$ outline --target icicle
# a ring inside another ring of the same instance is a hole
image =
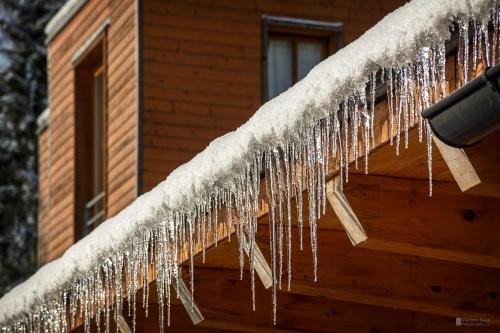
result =
[[[206,239],[207,235],[206,228],[207,220],[206,222],[207,214],[206,207],[204,203],[202,206],[201,226],[202,238],[202,262],[205,263],[206,251]]]
[[[374,141],[374,132],[375,110],[376,88],[376,72],[372,72],[370,78],[370,104],[369,123],[369,127],[370,139]],[[367,165],[366,161],[364,165]],[[382,72],[382,76],[383,78],[383,74]],[[365,155],[367,155],[366,152]]]
[[[249,187],[253,196],[253,200],[248,200],[251,201],[251,219],[249,225],[249,229],[250,251],[251,255],[250,266],[251,276],[252,298],[252,310],[255,311],[256,309],[256,303],[255,296],[256,298],[255,280],[255,276],[254,253],[256,245],[255,237],[257,230],[257,213],[259,209],[260,176],[260,172],[259,165],[262,157],[258,151],[255,156],[255,159],[251,167],[248,172],[251,184]]]
[[[115,266],[115,272],[114,276],[115,282],[114,281],[115,289],[115,323],[118,323],[119,317],[122,311],[122,297],[123,289],[122,285],[123,275],[123,256],[120,254],[114,258]],[[118,325],[116,325],[116,329],[118,333]]]
[[[368,174],[368,160],[370,143],[370,139],[373,138],[373,133],[370,137],[372,116],[374,112],[370,112],[368,111],[366,95],[361,93],[361,103],[363,107],[362,114],[361,114],[363,121],[363,127],[362,125],[363,130],[364,156],[365,174]],[[371,97],[373,102],[374,95]],[[371,107],[373,111],[373,104]]]
[[[430,48],[429,66],[430,82],[430,87],[432,88],[430,96],[432,97],[432,101],[435,102],[438,94],[438,90],[436,76],[436,66],[435,60],[436,54],[434,46]]]
[[[193,255],[194,257],[193,242],[193,232],[194,234],[193,222],[191,218],[190,213],[188,213],[187,219],[189,238],[189,268],[190,282],[191,304],[191,311],[194,311],[194,262]],[[217,212],[217,208],[216,206],[216,210]]]
[[[432,186],[432,131],[430,125],[428,121],[426,121],[426,138],[428,157],[428,161],[429,181],[429,195],[431,198],[433,189]]]
[[[415,124],[415,120],[417,117],[415,103],[416,103],[415,96],[416,83],[415,78],[415,65],[413,64],[407,67],[409,72],[408,75],[409,97],[410,108],[409,111],[410,121],[410,125],[413,127]]]
[[[460,73],[460,66],[462,66],[463,62],[462,57],[463,59],[464,47],[464,31],[465,27],[464,25],[464,21],[467,22],[466,18],[465,20],[460,18],[457,22],[458,28],[458,39],[457,60],[456,58],[457,68]],[[454,29],[454,25],[451,25],[452,29]]]
[[[484,24],[482,24],[481,27],[482,36],[484,41],[484,48],[485,58],[486,67],[489,67],[491,64],[490,55],[490,51],[489,34],[487,26]]]
[[[144,238],[141,250],[142,251],[141,256],[142,261],[143,261],[142,265],[143,271],[142,270],[143,280],[143,306],[145,309],[145,313],[146,319],[148,316],[149,290],[149,252],[150,232],[148,229],[144,234]]]
[[[237,191],[236,194],[236,208],[240,215],[239,217],[236,225],[238,242],[239,258],[240,276],[240,280],[244,279],[243,278],[244,264],[244,240],[243,219],[241,209],[241,200],[242,202],[241,194],[242,196],[241,191]],[[240,179],[240,185],[242,181]]]
[[[444,98],[446,94],[446,58],[445,47],[444,43],[442,43],[438,45],[437,59],[437,65],[439,76],[438,74],[439,80],[439,85],[441,89],[441,94],[440,98]]]
[[[270,211],[269,222],[269,227],[270,231],[269,234],[271,254],[272,268],[272,292],[273,314],[273,323],[276,324],[277,294],[276,260],[276,225],[275,221],[276,209],[274,189],[274,175],[272,159],[272,153],[267,151],[265,158],[266,158],[266,162],[269,182],[268,187],[269,187],[268,194],[268,201],[271,207]]]
[[[310,234],[311,246],[313,258],[313,263],[314,281],[317,281],[317,239],[316,235],[317,209],[317,191],[310,190],[308,191],[309,197],[309,214]],[[307,161],[306,159],[307,166],[308,182],[310,188],[317,183],[316,164],[315,143],[315,139],[314,130],[312,130],[307,133],[306,138]],[[345,140],[348,141],[348,135]],[[345,113],[347,115],[347,109]],[[345,120],[347,121],[347,117]]]
[[[499,14],[498,1],[495,1],[495,4],[492,16],[493,32],[493,36],[491,52],[491,61],[493,67],[496,63],[497,48],[498,42],[498,38],[499,18]]]
[[[343,169],[344,165],[344,156],[342,142],[342,135],[340,127],[340,119],[339,121],[337,112],[335,113],[334,114],[334,126],[336,134],[333,142],[332,145],[335,146],[334,149],[336,152],[338,149],[339,164],[338,162],[339,168],[340,186],[343,187],[344,175]]]
[[[409,92],[410,86],[409,88],[408,72],[409,70],[407,66],[405,66],[402,73],[403,95],[404,111],[403,115],[404,119],[404,129],[405,145],[405,149],[409,148],[408,147],[409,135]]]
[[[427,47],[422,48],[420,55],[421,57],[422,68],[423,72],[422,81],[422,93],[424,105],[422,106],[426,109],[431,106],[430,105],[430,89],[429,66],[429,57],[430,49]]]
[[[291,287],[292,267],[291,261],[292,251],[292,246],[291,242],[292,234],[292,230],[291,201],[291,197],[290,174],[290,149],[289,145],[287,145],[284,152],[284,157],[285,179],[286,190],[287,202],[287,271],[288,291]]]
[[[303,161],[301,152],[302,150],[299,146],[298,150],[294,145],[294,152],[296,164],[295,170],[296,174],[295,173],[297,187],[296,188],[296,195],[297,215],[297,219],[299,230],[299,247],[302,252],[303,248],[303,196],[302,198],[303,188],[302,184],[303,178]]]
[[[343,103],[342,114],[343,121],[342,125],[344,130],[344,164],[345,178],[345,182],[348,182],[349,164],[349,128],[348,124],[349,116],[349,103],[347,98]]]
[[[389,132],[389,139],[390,145],[393,145],[393,140],[394,126],[393,122],[394,112],[394,100],[393,91],[394,87],[393,76],[393,71],[392,69],[388,69],[387,74],[388,75],[387,82],[387,92],[389,108],[389,116],[388,114],[389,126],[388,128]]]
[[[214,225],[213,231],[214,231],[215,241],[215,245],[217,248],[218,244],[219,231],[218,224],[218,213],[219,205],[218,198],[218,194],[219,193],[215,192],[214,205],[213,211],[214,217],[213,221]]]
[[[463,45],[464,43],[463,50],[463,69],[464,83],[465,85],[468,81],[469,72],[468,74],[469,56],[469,22],[470,21],[466,20],[461,24],[460,29],[461,35],[463,39]],[[474,60],[475,58],[474,54],[473,56]]]
[[[352,102],[353,106],[352,110],[350,114],[351,124],[351,138],[353,154],[355,168],[358,169],[358,161],[359,153],[358,155],[359,145],[358,139],[359,129],[359,121],[358,104],[355,96],[354,98],[350,99]]]
[[[322,214],[320,215],[325,215],[326,213],[327,198],[326,191],[326,179],[328,171],[329,147],[329,140],[330,118],[328,117],[322,122],[321,133],[321,158],[322,156],[321,163],[321,200]]]
[[[469,20],[466,18],[458,22],[459,26],[459,36],[458,43],[459,47],[457,59],[458,65],[462,64],[464,81],[463,82],[465,85],[469,79]]]
[[[403,80],[403,74],[402,70],[398,69],[396,70],[397,86],[397,99],[398,101],[396,113],[396,156],[399,156],[400,149],[401,127],[401,121],[403,105],[403,96],[404,92],[403,91],[404,87]]]
[[[231,236],[233,228],[233,219],[232,200],[232,196],[230,192],[228,192],[227,197],[227,209],[226,207],[227,215],[227,220],[228,238],[228,242],[231,242]]]
[[[478,49],[477,52],[477,56],[479,61],[481,61],[484,59],[483,52],[483,38],[482,25],[476,23],[477,44]],[[474,70],[477,70],[477,66],[476,69]]]
[[[317,162],[315,165],[316,172],[315,185],[316,196],[317,200],[316,205],[317,217],[321,216],[324,189],[323,186],[324,182],[322,181],[324,172],[324,162],[322,148],[323,147],[322,140],[323,136],[322,133],[322,126],[321,122],[314,127],[314,145],[315,161]]]
[[[104,275],[103,273],[104,285],[104,299],[105,309],[104,313],[105,319],[105,333],[109,333],[110,331],[110,314],[111,310],[110,309],[111,305],[110,298],[111,283],[112,273],[110,265],[111,265],[108,258],[103,265],[103,269]]]
[[[477,68],[477,64],[478,52],[479,52],[478,47],[478,29],[477,25],[475,21],[474,20],[472,24],[473,32],[473,48],[472,59],[473,63],[472,64],[472,68],[475,74]],[[464,63],[466,60],[464,56],[464,58]],[[469,36],[465,37],[468,38],[468,37]]]
[[[280,290],[281,288],[282,277],[283,271],[283,240],[284,236],[283,215],[283,206],[284,202],[282,184],[281,168],[280,161],[280,157],[278,149],[274,148],[273,151],[274,158],[276,166],[276,179],[278,194],[278,214],[279,218],[278,231],[278,244],[279,266],[279,279],[278,282]]]

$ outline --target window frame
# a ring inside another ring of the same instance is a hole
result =
[[[326,56],[332,54],[340,49],[344,46],[343,41],[343,22],[329,22],[278,16],[262,15],[261,20],[261,48],[262,52],[261,57],[261,97],[263,104],[269,100],[268,90],[268,72],[267,68],[269,43],[272,35],[277,36],[281,35],[307,39],[311,39],[315,38],[327,40]],[[292,45],[292,78],[295,83],[297,67],[296,62],[296,41]]]
[[[74,84],[75,112],[75,197],[74,241],[82,238],[104,221],[107,214],[107,195],[108,191],[107,176],[107,168],[108,110],[107,73],[107,27],[110,23],[106,20],[103,25],[95,31],[90,38],[84,42],[71,59],[75,78]],[[101,109],[98,115],[96,108],[96,80],[97,76],[102,76],[100,101]],[[86,95],[90,94],[91,99],[81,105],[82,95],[82,86],[87,91]],[[82,164],[82,155],[91,157],[91,161]],[[85,152],[85,147],[82,154],[82,146],[86,143],[90,143],[89,151]],[[96,158],[103,159],[100,163],[102,170],[97,170]],[[97,125],[101,128],[101,139],[97,139]],[[82,75],[86,76],[85,83],[78,82]],[[82,185],[81,175],[89,185]],[[98,145],[101,146],[102,151],[98,154]],[[82,110],[91,111],[82,115]],[[86,171],[81,169],[86,167],[90,169]],[[98,185],[96,179],[100,178]],[[83,133],[86,129],[89,133]]]
[[[298,47],[297,47],[300,42],[309,42],[314,41],[321,45],[321,58],[324,59],[328,56],[329,50],[329,39],[325,36],[311,36],[303,34],[298,34],[279,32],[270,32],[268,35],[268,42],[271,40],[280,40],[289,41],[291,46],[291,71],[292,85],[299,81],[298,76]],[[266,75],[265,80],[268,88],[266,94],[269,94],[269,80],[268,76],[267,67],[266,68]],[[268,49],[269,51],[269,44]]]

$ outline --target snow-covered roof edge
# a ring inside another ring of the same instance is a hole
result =
[[[49,128],[48,127],[50,123],[50,108],[46,108],[37,118],[36,122],[37,124],[37,133],[39,134],[47,128]]]
[[[71,20],[88,1],[89,0],[68,0],[63,7],[62,6],[54,16],[48,23],[45,28],[46,40],[47,45]]]
[[[202,152],[174,171],[151,191],[144,194],[117,215],[109,219],[90,234],[67,250],[64,256],[46,265],[25,282],[0,299],[0,323],[24,314],[35,306],[53,296],[57,297],[77,278],[89,275],[114,253],[123,249],[134,239],[155,223],[159,214],[189,212],[198,204],[205,201],[214,190],[235,186],[240,176],[253,161],[256,152],[280,146],[320,120],[326,117],[350,96],[364,88],[369,76],[379,69],[401,67],[417,58],[419,50],[445,41],[450,36],[449,27],[452,18],[462,18],[488,21],[494,0],[414,0],[390,14],[357,40],[316,66],[307,77],[279,96],[264,104],[242,127],[215,140]]]

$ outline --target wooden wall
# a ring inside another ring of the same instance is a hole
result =
[[[49,218],[49,209],[50,205],[49,192],[49,173],[50,167],[49,162],[50,158],[49,137],[49,132],[46,127],[44,130],[39,133],[38,142],[38,159],[39,181],[39,200],[38,219],[40,222],[38,226],[38,258],[39,262],[46,262],[48,257],[48,242],[49,226],[48,222]]]
[[[400,0],[373,0],[369,1],[341,0],[322,1],[254,0],[174,0],[168,1],[144,0],[143,18],[144,22],[144,170],[144,191],[149,190],[179,165],[189,160],[206,146],[213,139],[236,128],[249,118],[261,104],[261,15],[266,14],[331,21],[342,21],[345,25],[344,37],[346,42],[353,41],[388,13],[406,1]]]
[[[40,162],[40,194],[41,205],[39,226],[41,231],[40,253],[48,253],[47,258],[40,258],[42,264],[60,256],[74,241],[75,187],[75,85],[74,68],[70,61],[75,53],[94,32],[109,18],[110,22],[107,33],[107,108],[108,135],[107,140],[107,215],[111,217],[132,201],[136,195],[136,178],[135,174],[136,150],[136,100],[135,5],[135,0],[108,1],[90,0],[48,45],[49,69],[49,81],[50,129],[45,131],[40,138],[41,157]],[[51,140],[50,162],[46,162],[47,138],[50,130]],[[45,163],[51,163],[51,169],[44,167]],[[50,195],[50,208],[47,202]],[[50,178],[50,186],[46,180]]]

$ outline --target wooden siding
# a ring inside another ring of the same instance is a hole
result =
[[[234,1],[218,0],[176,0],[168,1],[144,0],[143,18],[144,24],[144,87],[143,190],[147,191],[161,181],[177,166],[191,159],[216,137],[235,129],[249,118],[261,104],[261,14],[267,14],[330,21],[340,21],[345,24],[344,35],[345,42],[351,42],[392,10],[403,4],[403,0],[355,1],[316,1],[238,0]]]
[[[47,250],[49,223],[50,219],[49,214],[50,201],[49,194],[49,172],[50,167],[49,162],[50,158],[49,131],[46,129],[39,134],[38,141],[38,168],[40,177],[39,178],[39,197],[38,220],[39,221],[38,228],[38,236],[39,240],[38,245],[38,254],[39,262],[46,262],[48,255]]]
[[[107,216],[113,216],[136,198],[136,175],[135,171],[136,155],[136,48],[135,38],[136,32],[135,0],[111,1],[90,0],[49,44],[49,69],[50,93],[49,102],[51,110],[50,122],[51,140],[51,153],[49,162],[46,154],[48,137],[45,131],[40,137],[40,259],[41,264],[59,257],[74,242],[75,190],[75,77],[71,58],[90,36],[109,18],[110,22],[107,32],[106,48],[107,58],[107,168]],[[47,200],[50,195],[50,208]],[[49,171],[48,162],[51,166]]]

